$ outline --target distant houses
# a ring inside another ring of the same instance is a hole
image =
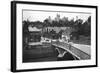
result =
[[[67,41],[68,42],[68,40],[70,40],[70,33],[71,33],[72,29],[71,27],[44,27],[44,28],[32,27],[32,26],[30,26],[28,28],[30,36],[29,36],[29,42],[41,42],[41,39],[42,41],[44,40],[45,41],[46,38],[48,38],[50,40],[50,39],[59,39],[59,38],[62,39],[63,41]],[[46,33],[45,32],[48,32],[47,36],[43,36],[43,34],[46,35]],[[53,32],[53,31],[55,31]],[[62,31],[62,32],[61,31]],[[54,32],[55,32],[55,33]],[[61,32],[61,33],[60,32]],[[51,37],[51,38],[50,38]]]
[[[57,33],[58,33],[62,30],[69,31],[67,32],[72,32],[73,28],[71,27],[47,27],[43,28],[44,33],[45,32],[48,31],[49,32],[53,30]]]

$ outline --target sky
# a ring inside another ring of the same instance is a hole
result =
[[[90,15],[91,17],[91,14],[86,13],[88,14],[84,13],[70,12],[52,12],[38,11],[30,11],[26,10],[28,11],[24,10],[23,13],[23,20],[27,20],[28,19],[30,21],[42,21],[42,22],[47,18],[50,16],[52,20],[56,17],[57,14],[61,15],[60,16],[60,18],[67,17],[68,17],[68,20],[70,20],[74,18],[74,20],[76,20],[76,16],[79,18],[77,19],[82,19],[84,23],[84,20],[85,22]]]

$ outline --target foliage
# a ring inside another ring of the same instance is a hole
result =
[[[43,29],[45,27],[72,27],[74,29],[72,33],[71,34],[75,36],[76,34],[78,39],[79,35],[81,35],[90,36],[91,34],[91,16],[90,15],[86,21],[84,23],[82,19],[77,19],[75,22],[74,19],[70,20],[69,21],[67,17],[65,17],[61,19],[60,17],[59,21],[53,20],[52,21],[47,18],[42,22],[41,21],[37,21],[31,22],[27,20],[28,21],[23,21],[23,30],[24,34],[27,34],[28,32],[28,26],[37,27],[38,28],[42,28]],[[54,33],[54,31],[50,31],[53,33]]]

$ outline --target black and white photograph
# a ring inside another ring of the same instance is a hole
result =
[[[12,55],[11,62],[11,67],[13,72],[20,71],[30,71],[43,70],[62,69],[90,67],[97,67],[97,6],[80,5],[64,4],[51,3],[31,2],[25,2],[15,1],[13,2],[12,3],[12,22],[11,26],[12,34],[12,40],[11,57]]]
[[[23,28],[23,61],[24,63],[29,62],[35,62],[52,61],[61,61],[78,60],[84,60],[91,59],[91,14],[89,13],[73,12],[65,11],[67,12],[59,11],[60,12],[54,11],[48,11],[44,10],[40,11],[34,10],[23,10],[23,22],[22,20]]]

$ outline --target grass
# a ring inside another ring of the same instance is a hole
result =
[[[72,42],[78,44],[91,45],[91,40],[89,36],[88,37],[82,36],[80,36],[79,40],[71,40]]]

